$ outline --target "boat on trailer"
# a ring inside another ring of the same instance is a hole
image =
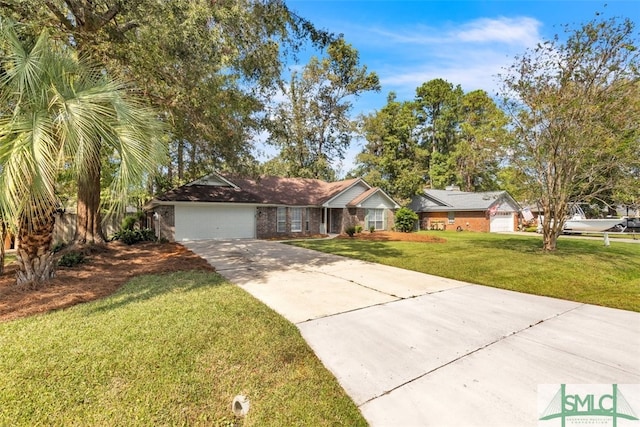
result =
[[[624,228],[624,219],[618,218],[610,218],[588,219],[580,206],[576,204],[571,206],[570,211],[571,215],[565,222],[563,229],[563,233],[567,234],[576,233],[605,232],[615,227],[619,227],[621,232]]]

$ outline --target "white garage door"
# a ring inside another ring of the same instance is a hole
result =
[[[514,218],[512,212],[496,212],[496,214],[491,216],[490,223],[490,232],[514,232]]]
[[[188,240],[218,239],[233,238],[255,238],[255,219],[256,207],[220,206],[199,206],[175,206],[175,241]]]

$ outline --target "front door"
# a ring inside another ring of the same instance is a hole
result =
[[[329,229],[331,234],[340,234],[342,231],[342,217],[343,209],[329,209]]]

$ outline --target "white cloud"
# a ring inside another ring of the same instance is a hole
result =
[[[442,78],[455,85],[460,85],[465,92],[483,88],[491,97],[497,94],[500,85],[496,76],[513,63],[514,57],[523,53],[540,41],[541,22],[531,17],[486,17],[460,23],[447,22],[435,26],[422,23],[404,23],[401,28],[393,26],[363,26],[341,21],[336,30],[345,34],[346,40],[359,50],[361,63],[367,65],[369,71],[375,71],[380,78],[383,90],[379,93],[367,93],[355,100],[352,115],[367,114],[384,107],[388,93],[394,91],[400,101],[413,99],[417,87],[432,79]],[[356,154],[362,149],[363,142],[358,140],[353,142],[341,164],[343,174],[353,168]]]
[[[455,37],[462,42],[481,43],[488,43],[495,42],[527,47],[532,46],[539,41],[539,34],[538,30],[542,23],[535,19],[527,17],[511,18],[501,17],[495,19],[485,18],[481,18],[464,25],[455,33]]]
[[[481,18],[454,25],[449,23],[440,27],[432,27],[417,25],[397,31],[378,28],[359,34],[359,39],[362,43],[362,57],[366,63],[368,56],[375,58],[370,68],[379,74],[385,93],[392,91],[396,92],[400,99],[412,98],[415,93],[415,89],[423,83],[436,78],[442,78],[456,85],[460,84],[465,91],[483,89],[493,96],[498,89],[497,75],[512,63],[514,57],[539,42],[541,38],[540,32],[541,22],[531,17],[498,18]]]
[[[387,91],[392,90],[400,94],[410,90],[413,95],[415,89],[423,83],[436,78],[442,78],[456,85],[460,84],[465,91],[470,91],[478,89],[483,89],[492,95],[498,90],[497,75],[511,64],[512,57],[501,51],[496,51],[489,49],[476,50],[466,49],[460,49],[453,55],[443,54],[424,62],[405,63],[380,71],[382,85]]]
[[[480,18],[469,22],[458,24],[450,23],[442,27],[425,26],[420,24],[398,30],[383,28],[361,28],[358,32],[367,32],[371,37],[365,36],[364,40],[385,45],[409,45],[426,47],[445,44],[470,43],[476,44],[489,43],[500,43],[528,47],[536,43],[539,39],[539,29],[543,23],[533,18],[525,17],[508,18],[504,17],[496,18]]]

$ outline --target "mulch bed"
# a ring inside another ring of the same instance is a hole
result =
[[[0,322],[64,308],[105,297],[113,293],[121,286],[135,276],[146,274],[156,274],[180,271],[199,270],[210,271],[214,270],[207,262],[183,246],[176,243],[142,243],[129,246],[118,242],[112,242],[99,250],[88,251],[86,262],[76,267],[70,268],[58,267],[55,278],[40,289],[35,290],[19,288],[15,283],[15,266],[6,266],[4,275],[0,275]],[[352,239],[346,235],[337,236],[338,239],[351,239],[375,241],[405,241],[435,243],[444,243],[446,239],[421,233],[381,232],[365,232],[356,234]]]
[[[206,261],[184,247],[175,243],[142,243],[129,246],[118,242],[111,242],[101,250],[89,252],[86,262],[76,267],[71,268],[57,267],[56,277],[38,290],[23,289],[15,285],[15,266],[7,266],[4,274],[0,276],[0,322],[63,308],[77,304],[98,299],[110,295],[134,276],[146,274],[155,274],[179,271],[197,270],[214,271]]]

